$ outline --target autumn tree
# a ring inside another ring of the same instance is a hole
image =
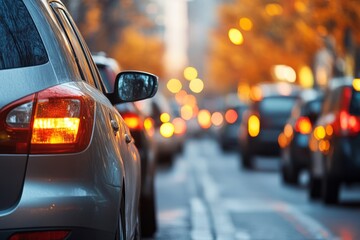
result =
[[[115,58],[120,64],[123,69],[134,69],[152,72],[160,76],[163,76],[162,58],[164,51],[162,40],[156,33],[156,26],[144,13],[139,7],[141,5],[135,0],[64,0],[64,2],[73,16],[91,51],[96,52],[102,51],[106,52],[108,56]]]

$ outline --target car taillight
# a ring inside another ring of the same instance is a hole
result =
[[[251,115],[248,120],[248,132],[251,137],[255,137],[259,135],[260,131],[260,122],[259,118],[255,115]]]
[[[42,231],[40,232],[27,232],[17,233],[13,235],[8,239],[10,240],[61,240],[66,239],[66,238],[70,232],[68,231]]]
[[[343,110],[341,110],[339,116],[339,123],[342,136],[343,135],[350,135],[348,136],[357,135],[360,131],[360,125],[359,121],[357,117],[349,114],[347,111]]]
[[[295,131],[298,132],[302,134],[310,134],[310,133],[312,130],[312,125],[310,119],[307,117],[301,117],[297,119],[295,126]]]
[[[127,126],[132,130],[142,130],[143,128],[143,124],[141,118],[137,115],[133,113],[125,113],[127,114],[123,114],[122,116]]]
[[[94,113],[94,101],[83,94],[80,90],[68,85],[59,85],[42,91],[15,102],[5,107],[0,114],[0,123],[4,119],[6,120],[0,124],[0,153],[63,153],[78,152],[84,150],[90,142],[92,132]]]
[[[227,123],[232,124],[236,122],[238,118],[238,116],[237,112],[233,109],[230,109],[226,111],[225,115],[225,119]]]

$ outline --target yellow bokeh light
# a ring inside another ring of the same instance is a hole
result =
[[[244,18],[246,17],[242,18],[239,20],[239,24],[240,28],[246,31],[250,31],[252,29],[253,25],[252,21],[248,18]]]
[[[261,100],[263,96],[262,95],[262,91],[260,87],[258,86],[254,86],[251,88],[250,95],[251,99],[254,101],[259,101]]]
[[[324,127],[323,126],[319,126],[315,128],[314,131],[314,135],[317,140],[321,140],[325,138],[326,134],[326,131]]]
[[[307,66],[304,66],[300,69],[299,74],[299,83],[302,87],[307,88],[312,88],[314,84],[314,77],[311,68]]]
[[[191,67],[187,67],[186,69],[185,67],[184,74],[185,79],[189,80],[190,81],[196,78],[197,78],[198,74],[197,70],[195,69],[197,68]]]
[[[244,101],[247,101],[249,99],[251,90],[249,85],[245,83],[239,83],[237,91],[238,97],[240,99]]]
[[[295,7],[296,11],[301,12],[301,13],[306,11],[307,8],[305,3],[301,0],[296,0],[294,4],[294,9]]]
[[[204,88],[204,84],[202,80],[198,78],[194,79],[189,83],[189,86],[190,90],[194,92],[194,93],[198,93],[202,92],[202,91]]]
[[[160,116],[160,118],[161,122],[165,123],[170,121],[170,115],[167,113],[162,113]]]
[[[173,78],[168,81],[167,86],[168,90],[173,93],[178,93],[182,88],[182,82],[181,84],[180,80]]]
[[[231,28],[228,32],[228,36],[231,42],[236,45],[241,45],[243,43],[244,39],[242,34],[239,30],[235,28]]]
[[[260,122],[259,118],[255,115],[251,115],[248,120],[248,132],[251,137],[255,137],[259,135],[260,131]]]
[[[266,13],[270,16],[274,16],[281,15],[283,13],[283,9],[281,5],[276,3],[270,3],[272,4],[267,4],[265,8]]]
[[[356,78],[358,79],[354,79],[352,84],[354,89],[357,91],[360,91],[360,78]]]
[[[193,114],[193,108],[189,105],[185,105],[181,107],[180,111],[181,117],[185,120],[190,120],[193,116],[194,112]]]
[[[205,129],[207,129],[211,127],[211,113],[207,110],[200,110],[198,114],[198,122],[201,127]]]
[[[167,123],[163,123],[160,128],[160,132],[163,137],[168,138],[172,137],[174,133],[175,129],[173,124],[168,122]]]

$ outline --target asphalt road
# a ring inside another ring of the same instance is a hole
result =
[[[339,204],[334,206],[327,206],[319,202],[310,202],[307,197],[306,186],[307,181],[306,172],[302,176],[302,185],[298,187],[292,187],[286,186],[282,183],[279,175],[277,158],[256,158],[256,170],[249,171],[242,169],[239,163],[239,157],[237,153],[226,153],[222,151],[215,140],[209,138],[193,139],[187,141],[183,153],[179,155],[173,165],[167,167],[161,166],[158,171],[156,181],[158,222],[159,227],[155,240],[183,239],[206,240],[283,240],[312,239],[351,240],[360,239],[360,187],[343,187],[341,194],[341,200]]]

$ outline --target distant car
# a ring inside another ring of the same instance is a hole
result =
[[[113,105],[120,102],[140,100],[153,96],[157,89],[157,77],[153,75],[134,71],[120,73],[115,80],[115,91],[104,95],[98,71],[85,42],[65,7],[60,1],[30,0],[3,0],[0,4],[0,31],[1,35],[0,54],[0,201],[0,239],[14,240],[22,239],[72,240],[91,239],[108,240],[121,239],[140,239],[139,226],[140,160],[138,151],[130,136],[130,131]],[[138,84],[147,85],[143,88],[137,88]]]
[[[239,103],[233,106],[226,108],[223,114],[224,116],[224,122],[219,131],[218,137],[218,141],[221,147],[224,151],[231,150],[238,150],[239,145],[239,141],[240,127],[243,115],[243,113],[247,110],[248,106],[244,103]]]
[[[340,78],[334,79],[330,82],[329,87],[325,94],[323,107],[312,133],[310,141],[310,148],[312,151],[312,156],[310,172],[310,178],[309,195],[311,199],[322,197],[323,202],[331,204],[336,203],[339,199],[340,186],[345,183],[360,183],[360,95],[359,80],[354,80],[354,86],[351,78]]]
[[[156,168],[155,150],[152,137],[152,132],[155,130],[152,124],[145,126],[146,119],[133,102],[125,102],[114,105],[119,112],[130,130],[131,135],[134,139],[140,155],[141,161],[141,181],[140,206],[141,222],[144,222],[141,226],[141,233],[143,237],[152,237],[156,231],[157,227],[156,212],[155,189],[154,185]],[[114,83],[116,78],[116,74],[120,71],[120,67],[117,61],[113,58],[107,57],[105,53],[98,53],[93,55],[94,60],[99,70],[106,92],[113,92]]]
[[[257,155],[264,155],[268,156],[275,155],[279,155],[280,151],[278,143],[278,137],[290,115],[292,109],[298,96],[299,90],[297,86],[285,83],[264,83],[253,87],[251,95],[251,100],[249,104],[248,110],[244,113],[242,122],[240,128],[240,137],[239,141],[241,158],[243,167],[247,169],[253,168],[253,158]]]
[[[308,171],[310,164],[309,136],[312,131],[314,125],[321,110],[323,99],[323,93],[319,90],[309,89],[301,92],[296,102],[291,115],[286,124],[282,132],[279,136],[279,144],[281,148],[281,160],[280,158],[281,174],[282,178],[285,183],[298,184],[299,176],[302,170]]]

